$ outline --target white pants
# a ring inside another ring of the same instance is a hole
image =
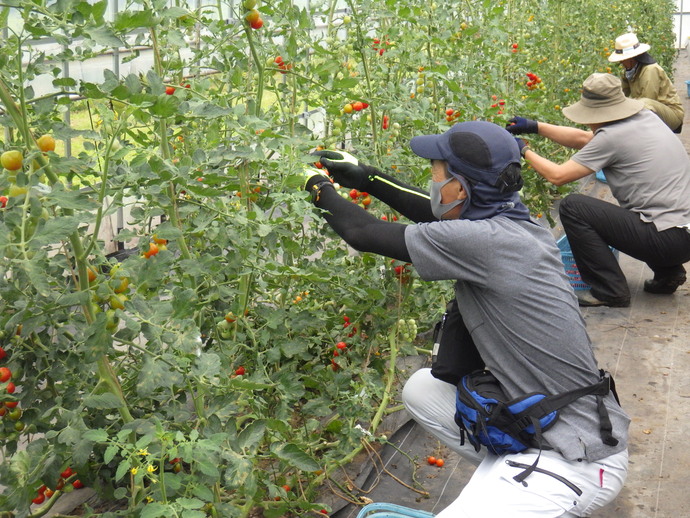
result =
[[[532,448],[517,454],[494,455],[487,452],[485,447],[478,454],[467,440],[462,447],[459,426],[454,422],[456,389],[453,385],[434,378],[429,369],[421,369],[413,374],[404,386],[402,395],[405,406],[416,421],[450,448],[477,465],[474,475],[454,502],[438,514],[439,518],[458,518],[587,517],[594,511],[611,502],[621,490],[627,476],[628,460],[627,450],[595,462],[570,461],[553,451],[543,451],[537,466],[567,480],[570,485],[552,476],[534,471],[522,484],[512,479],[523,470],[506,464],[509,460],[531,466],[539,451]],[[582,493],[578,495],[571,485],[577,486]]]

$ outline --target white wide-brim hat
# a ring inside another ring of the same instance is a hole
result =
[[[607,58],[611,62],[619,62],[642,54],[650,50],[650,45],[639,42],[637,36],[633,33],[626,33],[615,39],[615,51]]]
[[[644,102],[640,100],[626,97],[623,92],[620,79],[612,74],[600,73],[593,73],[584,82],[580,101],[562,109],[563,115],[574,122],[580,124],[597,124],[624,119],[637,113],[644,108]]]

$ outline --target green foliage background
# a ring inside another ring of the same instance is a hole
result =
[[[578,99],[581,82],[593,71],[619,72],[606,61],[616,35],[633,29],[669,73],[675,56],[671,1],[622,1],[614,3],[543,0],[432,2],[412,1],[310,2],[310,10],[280,0],[256,5],[265,24],[255,31],[243,20],[248,9],[236,2],[201,6],[145,0],[123,3],[113,20],[106,2],[5,0],[0,7],[0,19],[8,29],[0,51],[0,122],[5,128],[0,150],[19,149],[24,155],[24,169],[0,176],[0,192],[14,192],[0,215],[0,341],[18,391],[0,398],[20,402],[22,431],[6,416],[0,424],[5,460],[0,468],[0,507],[23,517],[41,513],[31,502],[41,484],[54,488],[67,465],[106,499],[123,500],[125,516],[246,516],[259,506],[267,517],[320,511],[324,505],[313,500],[327,477],[377,436],[376,430],[386,412],[397,410],[395,357],[428,348],[410,329],[429,330],[452,292],[449,284],[428,285],[386,258],[351,253],[324,224],[299,188],[299,174],[315,146],[346,145],[363,160],[421,186],[428,181],[427,164],[412,156],[406,144],[413,135],[447,130],[446,110],[455,110],[459,120],[484,119],[503,124],[515,113],[561,124],[560,108]],[[106,69],[101,83],[62,77],[61,61],[82,62],[113,48],[129,49],[133,60],[146,47],[153,49],[154,67],[144,74],[119,77]],[[524,198],[534,214],[547,214],[558,191],[527,170]],[[133,254],[110,254],[98,231],[118,208],[126,209],[127,227],[117,238],[135,249]],[[83,144],[78,156],[39,152],[34,139],[45,133]],[[27,83],[44,73],[51,77],[56,93],[38,97]],[[86,110],[91,127],[76,129],[64,121],[67,107]],[[323,116],[323,131],[315,133],[303,124],[303,112],[314,110]],[[52,56],[45,55],[35,40],[52,36],[62,47]],[[563,150],[535,140],[534,145],[557,161],[568,157]],[[146,260],[153,236],[167,240],[167,248]],[[369,104],[363,111],[346,114],[343,106],[357,100]],[[390,219],[396,216],[374,202],[367,210]],[[528,72],[541,78],[538,88],[527,88]],[[362,437],[358,424],[372,431],[373,438]],[[89,266],[98,273],[93,283],[88,281]]]

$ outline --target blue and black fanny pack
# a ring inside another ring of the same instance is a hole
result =
[[[619,441],[612,436],[612,425],[604,403],[604,398],[610,391],[616,394],[613,380],[608,372],[600,370],[600,380],[596,383],[557,395],[548,395],[537,393],[531,393],[517,398],[509,399],[495,376],[487,370],[480,370],[464,376],[457,386],[455,422],[460,426],[462,444],[468,439],[476,451],[480,451],[482,444],[495,454],[518,453],[528,448],[551,449],[541,434],[552,426],[558,420],[558,410],[584,396],[593,395],[597,397],[597,406],[600,419],[600,430],[602,441],[609,446],[615,446]],[[539,455],[534,464],[519,475],[513,478],[520,483],[535,470]]]

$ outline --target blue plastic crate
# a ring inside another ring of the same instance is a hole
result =
[[[607,180],[603,171],[604,170],[600,170],[595,173],[595,175],[596,179],[601,182],[603,183],[607,183]]]
[[[433,518],[434,514],[428,512],[409,508],[394,504],[384,503],[371,503],[363,507],[358,514],[356,518]]]
[[[585,290],[590,289],[590,286],[582,280],[579,270],[575,262],[570,245],[567,239],[567,236],[563,235],[557,242],[557,245],[561,253],[561,257],[564,267],[565,272],[569,279],[571,285],[574,290]],[[619,257],[619,251],[611,247],[610,247],[617,260]]]

